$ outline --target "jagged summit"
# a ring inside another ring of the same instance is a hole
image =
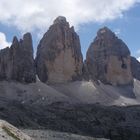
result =
[[[109,32],[114,33],[110,30],[112,29],[110,29],[106,26],[103,27],[98,30],[98,34],[99,32],[102,33]]]
[[[108,37],[112,38],[117,37],[114,32],[112,32],[109,28],[105,26],[105,27],[102,28],[98,30],[97,35],[97,37],[101,37],[100,36],[104,37]]]
[[[97,33],[97,35],[94,40],[94,42],[97,49],[97,47],[99,48],[101,47],[103,49],[107,49],[108,51],[108,53],[116,55],[126,56],[127,58],[127,55],[130,55],[130,53],[129,49],[125,43],[120,39],[117,37],[115,33],[111,31],[108,27],[104,27],[100,29],[99,29]]]
[[[32,41],[32,37],[31,33],[26,33],[23,35],[23,39],[18,39],[16,35],[15,37],[14,35],[11,47],[14,45],[15,47],[19,47],[19,46],[27,48],[25,47],[30,46],[33,48]],[[28,43],[28,44],[27,45],[27,43]],[[23,44],[25,45],[22,45]]]
[[[64,24],[68,22],[67,21],[65,17],[63,16],[59,16],[54,20],[54,24],[60,23]]]
[[[28,32],[23,35],[23,39],[27,39],[32,38],[32,36],[30,32]]]
[[[18,43],[18,39],[15,35],[13,38],[12,44],[16,43],[17,41]]]
[[[33,52],[32,37],[30,33],[28,33],[23,36],[23,39],[18,40],[18,38],[16,37],[13,38],[13,41],[11,47],[7,49],[7,48],[4,49],[0,51],[0,80],[14,80],[20,82],[24,82],[28,83],[35,82],[35,70],[34,63]]]

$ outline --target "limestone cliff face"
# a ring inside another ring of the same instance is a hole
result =
[[[13,42],[10,48],[7,48],[0,51],[0,80],[15,80],[20,82],[24,82],[28,83],[35,82],[35,70],[33,54],[32,38],[30,33],[28,33],[24,35],[23,40],[21,39],[19,42],[18,39],[15,37],[14,36]]]
[[[90,78],[94,80],[99,80],[105,83],[115,85],[124,85],[131,84],[133,83],[133,79],[131,71],[131,61],[130,52],[128,48],[124,42],[116,37],[116,36],[111,30],[106,27],[104,27],[98,31],[97,35],[93,43],[91,43],[86,56],[86,60],[85,64],[87,68],[86,68],[88,72]]]
[[[70,81],[77,80],[81,78],[82,72],[83,61],[80,44],[79,37],[74,30],[74,28],[69,26],[69,23],[67,22],[65,17],[57,17],[53,24],[45,34],[40,42],[38,47],[36,60],[37,70],[38,77],[39,77],[41,81],[51,83],[64,83]]]
[[[132,74],[135,79],[140,80],[140,63],[136,58],[132,57],[131,57],[131,68]]]
[[[10,55],[10,48],[7,47],[7,48],[0,50],[0,80],[6,80],[10,78],[11,78],[12,74],[12,70],[11,72],[12,67],[12,63]]]
[[[15,80],[21,82],[31,83],[36,81],[36,73],[42,82],[51,83],[49,84],[58,83],[65,83],[70,81],[81,80],[83,77],[87,80],[91,79],[97,81],[99,80],[106,84],[119,85],[128,85],[133,83],[133,77],[140,80],[140,63],[134,58],[130,56],[130,52],[128,48],[125,43],[121,40],[109,29],[105,27],[99,30],[95,39],[91,44],[87,52],[86,59],[83,66],[83,60],[80,43],[79,37],[74,30],[74,28],[69,26],[69,23],[67,22],[65,17],[60,16],[54,20],[54,23],[44,35],[40,42],[38,46],[36,59],[34,63],[33,52],[32,38],[30,33],[25,34],[22,39],[18,40],[17,37],[14,37],[13,42],[10,48],[6,48],[0,51],[0,80]]]

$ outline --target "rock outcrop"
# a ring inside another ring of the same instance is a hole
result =
[[[36,81],[36,73],[42,82],[53,84],[58,83],[65,83],[71,81],[80,80],[84,77],[85,80],[89,80],[89,79],[97,81],[99,80],[105,84],[120,85],[133,85],[133,78],[140,80],[140,63],[134,58],[130,56],[130,52],[128,48],[124,42],[120,39],[109,29],[105,27],[99,30],[95,39],[91,44],[87,52],[85,63],[83,65],[83,60],[80,43],[79,36],[75,33],[74,27],[70,27],[69,23],[67,22],[65,17],[60,16],[54,20],[54,23],[44,35],[40,42],[38,46],[36,59],[34,63],[33,52],[32,38],[30,33],[25,34],[22,39],[18,40],[17,37],[14,37],[11,47],[0,50],[0,80],[13,80],[27,83],[31,83]]]
[[[36,59],[37,73],[39,78],[42,82],[55,83],[64,83],[69,81],[78,80],[81,78],[82,72],[83,61],[80,44],[79,37],[74,30],[74,28],[69,26],[69,23],[67,22],[65,17],[64,17],[59,16],[61,17],[59,17],[55,19],[53,24],[45,34],[41,40],[38,46],[37,55]]]
[[[135,79],[140,80],[140,63],[136,58],[132,57],[131,57],[131,68],[132,74]]]
[[[0,51],[0,80],[15,80],[20,82],[24,82],[28,83],[35,82],[35,70],[33,54],[32,38],[30,33],[28,33],[24,35],[23,40],[21,38],[19,42],[17,38],[18,37],[14,37],[12,44],[10,48],[6,48]]]
[[[99,80],[103,82],[104,83],[115,85],[128,85],[133,83],[133,79],[131,71],[131,67],[130,63],[131,61],[130,52],[128,48],[125,43],[116,36],[111,30],[106,27],[104,27],[98,31],[97,35],[93,43],[92,42],[88,50],[86,58],[86,64],[85,64],[87,68],[86,68],[88,72],[90,78],[94,80]]]
[[[7,122],[6,121],[0,120],[0,140],[35,140],[24,133],[20,130],[15,127]]]

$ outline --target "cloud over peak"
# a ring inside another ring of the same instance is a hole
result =
[[[11,42],[8,42],[6,39],[6,37],[4,33],[0,32],[0,49],[2,49],[6,47],[9,47],[11,44]]]
[[[7,24],[12,26],[16,26],[19,30],[23,32],[28,31],[32,31],[37,29],[42,30],[46,29],[53,21],[57,16],[62,15],[66,17],[70,23],[71,24],[77,27],[81,24],[87,23],[90,22],[103,22],[108,20],[112,20],[116,18],[121,17],[123,16],[123,12],[127,10],[139,1],[140,0],[101,0],[100,2],[97,0],[59,0],[61,1],[55,0],[11,0],[13,1],[5,0],[1,0],[0,5],[0,22],[4,24]]]

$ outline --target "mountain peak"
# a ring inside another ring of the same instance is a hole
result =
[[[54,20],[54,24],[62,23],[63,24],[67,23],[67,21],[65,17],[63,16],[59,16]]]
[[[108,83],[114,85],[125,85],[132,84],[133,82],[132,73],[131,75],[130,56],[130,52],[126,44],[113,33],[109,28],[105,27],[104,27],[100,29],[99,30],[95,39],[91,44],[89,48],[87,53],[86,60],[88,68],[88,70],[90,74],[93,79],[102,81],[104,83]]]
[[[81,78],[82,72],[83,58],[82,56],[80,42],[79,37],[75,31],[74,32],[74,27],[69,27],[69,23],[67,22],[65,17],[60,16],[55,19],[54,23],[45,34],[40,43],[38,46],[37,57],[36,56],[37,73],[41,81],[49,83],[63,83],[76,80]]]
[[[15,35],[13,38],[13,43],[12,44],[18,43],[19,42],[17,37]]]
[[[19,41],[17,37],[15,37],[13,38],[13,42],[10,48],[9,49],[5,49],[2,51],[1,52],[0,57],[1,61],[0,66],[1,69],[0,74],[0,81],[3,80],[14,80],[25,83],[30,83],[35,82],[35,71],[33,55],[33,50],[32,39],[31,34],[27,33],[28,34],[25,34],[23,38]],[[6,66],[6,70],[5,68]]]
[[[112,32],[109,28],[105,26],[105,27],[102,28],[98,30],[97,35],[98,37],[103,36],[108,37],[112,37],[110,36],[115,37],[116,36],[114,32]]]
[[[31,33],[28,32],[23,35],[23,40],[27,40],[32,38]]]

